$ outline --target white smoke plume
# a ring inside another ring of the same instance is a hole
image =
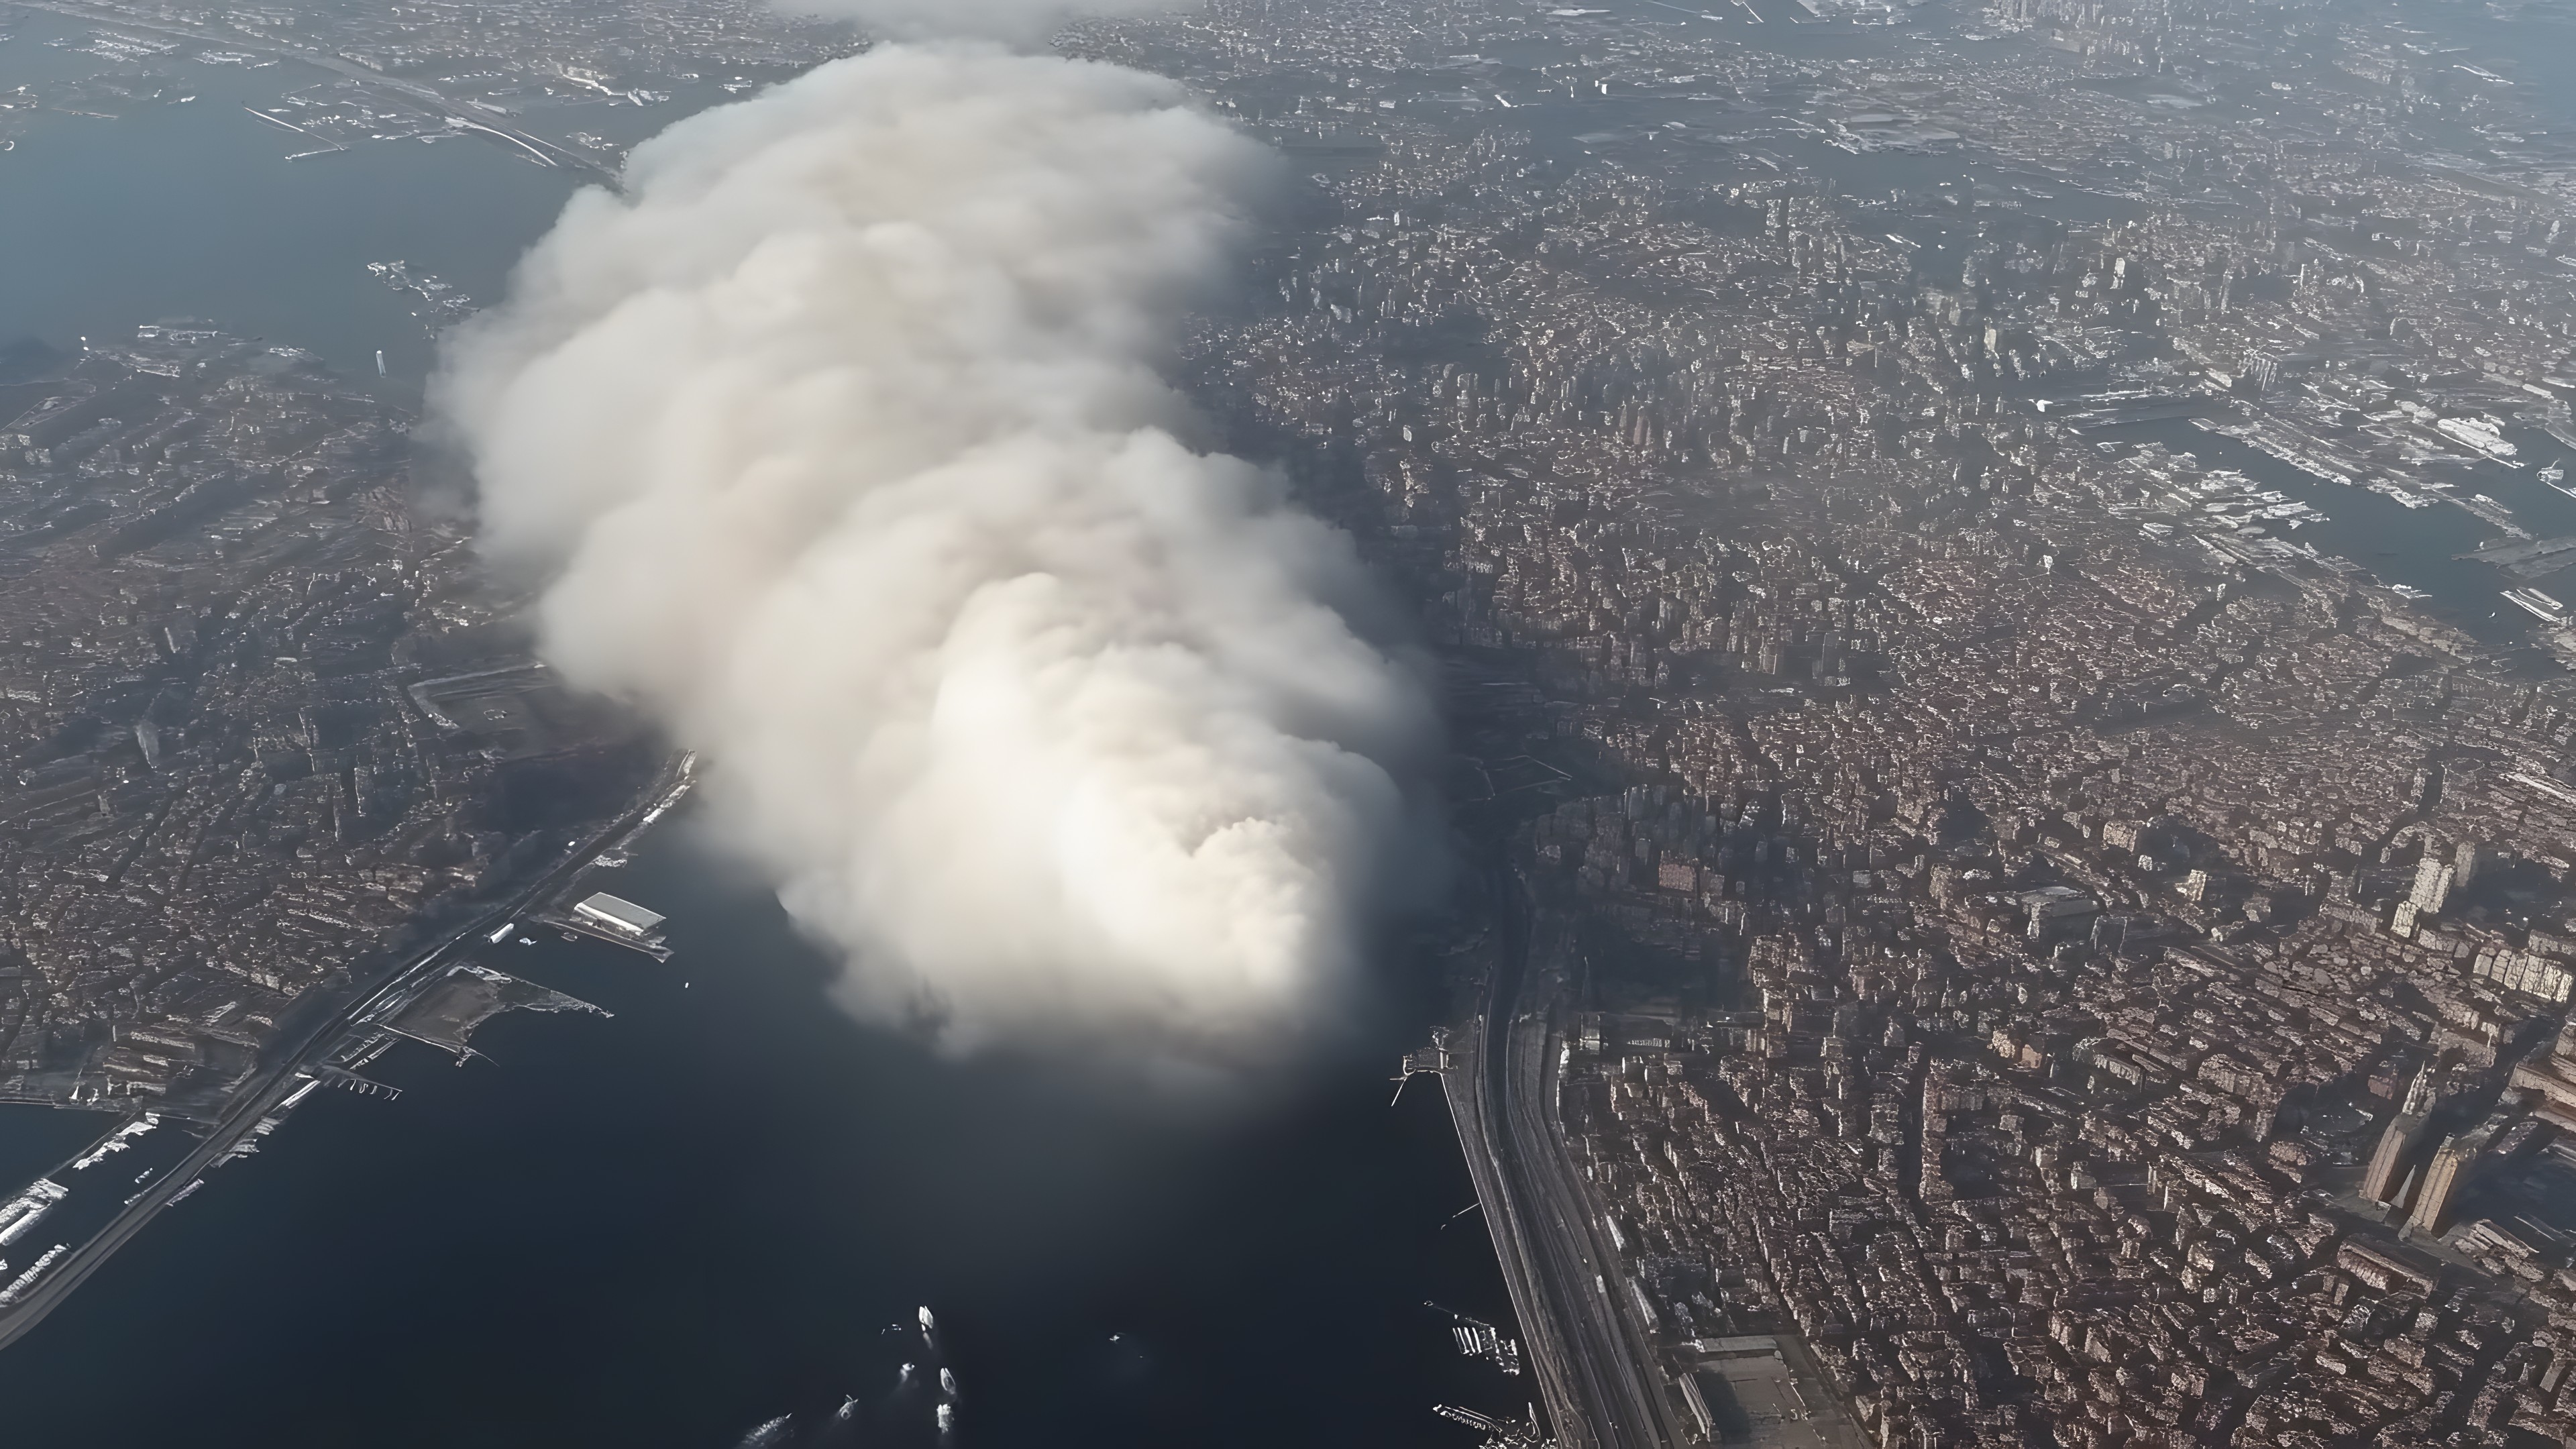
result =
[[[452,337],[437,400],[475,460],[486,545],[549,571],[538,620],[542,652],[574,683],[634,700],[709,759],[713,813],[730,840],[773,875],[792,914],[847,953],[844,1000],[871,1016],[934,1023],[948,1044],[1067,1045],[1225,1062],[1317,1022],[1348,984],[1374,919],[1419,871],[1422,801],[1408,786],[1433,726],[1416,674],[1354,629],[1345,610],[1367,587],[1345,538],[1293,509],[1272,475],[1178,440],[1188,414],[1158,371],[1193,296],[1222,276],[1266,152],[1187,106],[1172,83],[1119,68],[967,45],[894,46],[826,66],[753,99],[683,121],[633,154],[621,193],[585,190],[523,263],[508,300]]]

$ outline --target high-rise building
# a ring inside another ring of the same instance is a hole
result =
[[[2386,1127],[2366,1169],[2360,1192],[2365,1199],[2391,1206],[2401,1206],[2406,1167],[2425,1132],[2433,1099],[2432,1068],[2428,1065],[2418,1071],[2399,1110]]]
[[[2438,915],[2444,907],[2455,882],[2455,870],[2435,851],[2428,848],[2420,864],[2408,899],[2420,915]]]
[[[2365,1199],[2391,1206],[2397,1206],[2404,1160],[2423,1124],[2400,1117],[2392,1121],[2384,1131],[2365,1172],[2360,1193]]]
[[[2453,878],[2451,884],[2453,890],[2465,890],[2470,886],[2486,861],[2486,852],[2481,843],[2474,840],[2463,840],[2457,846],[2453,861]]]
[[[2484,1131],[2448,1136],[2429,1162],[2423,1185],[2418,1192],[2407,1224],[2411,1230],[2428,1234],[2438,1234],[2448,1227],[2453,1207],[2462,1190],[2466,1187],[2490,1134]]]
[[[2257,1143],[2269,1142],[2275,1132],[2283,1104],[2283,1094],[2277,1086],[2267,1084],[2250,1093],[2244,1127],[2249,1137]]]
[[[2420,911],[2412,900],[2398,902],[2389,925],[2392,933],[2402,938],[2411,939],[2416,932]]]

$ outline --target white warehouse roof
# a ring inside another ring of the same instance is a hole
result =
[[[575,911],[582,916],[628,934],[642,936],[650,933],[666,920],[664,916],[634,903],[606,893],[597,893],[575,905]]]

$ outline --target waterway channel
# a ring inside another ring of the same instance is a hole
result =
[[[1420,1087],[1390,1108],[1387,1072],[1429,1029],[1431,988],[1397,967],[1343,1049],[1273,1100],[1221,1110],[1082,1087],[1046,1067],[938,1058],[907,1038],[857,1025],[825,1002],[829,965],[761,890],[667,827],[612,884],[672,916],[670,963],[548,933],[483,952],[491,963],[603,1005],[614,1017],[509,1015],[482,1029],[468,1065],[407,1043],[370,1068],[400,1099],[318,1090],[273,1135],[159,1218],[0,1362],[0,1442],[33,1444],[726,1449],[782,1414],[790,1445],[930,1443],[929,1369],[959,1378],[957,1444],[1045,1446],[1416,1446],[1474,1442],[1429,1411],[1440,1400],[1517,1413],[1528,1383],[1459,1356],[1434,1299],[1510,1326],[1501,1284],[1438,1093]],[[365,263],[399,258],[488,300],[580,179],[475,140],[375,145],[288,163],[295,139],[245,113],[323,77],[295,66],[199,65],[185,46],[166,64],[196,99],[117,115],[40,114],[0,157],[0,345],[31,335],[61,349],[170,317],[202,318],[370,379],[382,348],[388,395],[410,401],[432,359],[429,334]],[[86,26],[38,12],[0,10],[0,89],[60,87],[99,67],[75,48]],[[0,1185],[12,1191],[104,1130],[94,1114],[0,1109]],[[588,130],[643,135],[712,95],[584,117]],[[935,1359],[914,1322],[924,1304],[942,1325]]]

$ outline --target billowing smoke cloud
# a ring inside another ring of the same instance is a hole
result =
[[[1187,107],[1171,83],[1114,67],[952,45],[885,47],[676,126],[632,155],[622,195],[585,191],[523,264],[510,299],[453,338],[438,401],[475,456],[487,545],[550,571],[539,620],[542,651],[575,683],[635,700],[710,758],[714,811],[731,840],[773,873],[794,916],[847,951],[846,1000],[877,1017],[934,1021],[951,1044],[1081,1042],[1227,1060],[1330,1008],[1388,895],[1418,871],[1420,801],[1405,785],[1432,729],[1417,678],[1348,622],[1365,584],[1345,538],[1292,509],[1271,475],[1178,441],[1187,415],[1158,370],[1187,306],[1223,269],[1266,152]]]

